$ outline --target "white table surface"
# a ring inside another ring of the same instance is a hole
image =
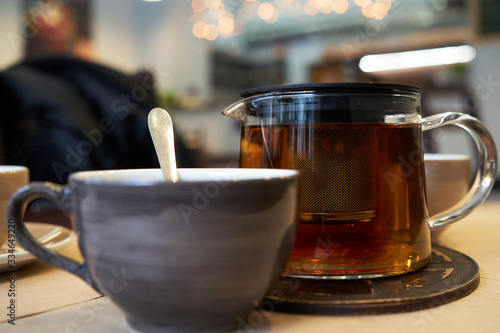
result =
[[[480,284],[477,290],[463,298],[448,304],[426,310],[395,314],[360,316],[328,316],[300,315],[256,310],[252,314],[250,327],[240,328],[240,332],[270,333],[275,332],[301,333],[306,332],[384,332],[410,333],[453,332],[500,332],[500,202],[488,201],[468,217],[445,230],[439,238],[439,244],[466,254],[475,260],[480,268]],[[0,281],[0,327],[0,332],[60,333],[75,332],[137,332],[127,326],[124,316],[117,307],[112,304],[108,298],[99,295],[78,278],[68,273],[41,263],[37,263],[20,271],[16,287],[19,294],[18,311],[15,326],[8,323],[6,315],[7,297],[7,283]],[[68,256],[78,256],[75,246],[66,250]],[[1,278],[7,277],[4,273]]]

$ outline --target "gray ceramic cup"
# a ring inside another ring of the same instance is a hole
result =
[[[67,186],[33,182],[19,190],[12,197],[9,207],[9,218],[15,220],[17,241],[26,249],[45,262],[74,273],[110,299],[123,310],[131,327],[147,332],[166,331],[221,331],[235,329],[242,323],[280,277],[285,267],[295,239],[297,222],[298,171],[292,170],[254,169],[180,169],[178,183],[164,183],[160,169],[79,172],[71,175]],[[26,230],[22,215],[27,204],[36,198],[48,198],[56,202],[73,220],[84,262],[79,263],[59,255],[37,244]]]

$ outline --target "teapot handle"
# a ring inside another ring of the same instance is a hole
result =
[[[422,119],[422,131],[434,129],[447,125],[454,125],[466,130],[473,139],[477,147],[478,153],[478,168],[474,182],[466,195],[462,200],[452,207],[429,218],[428,223],[431,229],[437,229],[450,224],[464,217],[470,213],[487,198],[493,186],[496,177],[497,159],[497,153],[494,141],[490,133],[484,125],[478,119],[466,114],[455,112],[448,112],[430,116]]]

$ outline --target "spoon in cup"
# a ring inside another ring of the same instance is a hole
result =
[[[153,108],[148,115],[148,125],[160,165],[165,182],[166,181],[174,183],[178,181],[178,177],[175,154],[173,126],[172,120],[167,111],[161,108]]]

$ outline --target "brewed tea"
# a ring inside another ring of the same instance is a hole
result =
[[[355,275],[372,276],[404,273],[426,265],[430,255],[429,230],[426,221],[423,194],[424,167],[422,160],[420,124],[356,123],[299,123],[262,126],[242,126],[240,166],[246,168],[271,168],[296,169],[301,171],[300,190],[300,225],[296,243],[285,275],[305,276]]]

